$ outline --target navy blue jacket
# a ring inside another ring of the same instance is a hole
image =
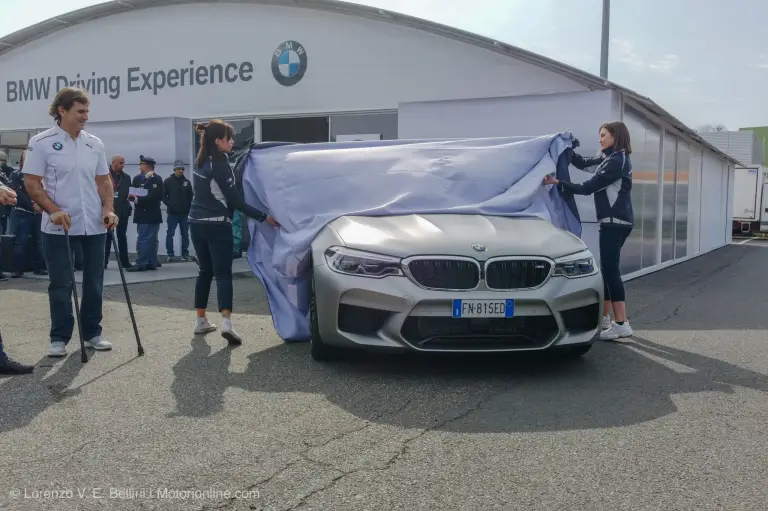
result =
[[[11,187],[17,193],[17,202],[15,206],[16,209],[20,209],[26,212],[34,214],[33,203],[26,190],[24,183],[24,178],[22,170],[20,169],[11,173],[10,180]]]
[[[143,188],[148,190],[147,195],[142,197],[136,197],[135,203],[134,224],[140,224],[158,225],[163,223],[161,206],[163,193],[163,181],[161,177],[155,174],[148,178],[141,173],[134,177],[131,186],[135,188]]]
[[[594,195],[596,214],[598,220],[614,218],[634,225],[634,215],[631,197],[632,179],[632,166],[630,157],[624,150],[618,151],[607,149],[598,157],[585,158],[574,152],[571,153],[571,164],[581,170],[596,166],[593,177],[581,184],[564,181],[560,181],[559,185],[561,192],[568,192],[579,195]]]
[[[210,224],[223,223],[231,223],[234,210],[238,210],[262,223],[268,215],[247,204],[238,189],[234,173],[225,154],[220,153],[212,157],[200,168],[194,169],[192,178],[193,192],[193,198],[189,213],[189,222]]]

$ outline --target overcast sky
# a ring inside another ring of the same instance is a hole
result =
[[[722,123],[732,130],[742,127],[768,125],[768,45],[764,42],[768,20],[768,0],[612,0],[611,41],[609,67],[609,79],[649,97],[694,129],[704,123]],[[500,40],[561,61],[599,75],[602,0],[364,0],[359,3],[392,10],[446,24]],[[90,0],[1,0],[0,35],[5,35],[56,15],[101,2]]]

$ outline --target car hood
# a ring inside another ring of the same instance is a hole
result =
[[[579,238],[556,227],[548,221],[538,217],[502,217],[496,216],[435,214],[431,215],[412,215],[377,217],[348,216],[337,219],[329,225],[347,247],[400,257],[415,255],[462,255],[483,259],[504,255],[543,256],[555,258],[579,252],[587,248]],[[474,245],[481,245],[486,248],[482,251],[475,250]]]

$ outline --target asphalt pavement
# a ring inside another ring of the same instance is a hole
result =
[[[75,336],[68,359],[47,358],[48,305],[44,282],[28,279],[0,283],[3,339],[13,358],[38,365],[34,374],[0,379],[0,509],[5,510],[353,510],[693,510],[764,511],[768,506],[768,319],[766,312],[768,249],[750,244],[729,247],[628,283],[630,317],[637,336],[623,343],[599,343],[583,359],[569,362],[537,357],[449,357],[357,356],[331,364],[313,363],[306,344],[285,344],[276,336],[260,284],[249,275],[236,276],[235,325],[247,339],[243,346],[230,349],[217,333],[193,338],[192,279],[133,284],[130,291],[147,355],[139,359],[121,286],[106,288],[104,336],[117,346],[111,353],[94,353],[86,365],[81,364]]]

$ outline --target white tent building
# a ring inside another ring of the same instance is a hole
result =
[[[10,153],[13,166],[30,136],[52,125],[46,110],[57,90],[66,84],[88,88],[92,98],[89,130],[103,139],[109,152],[126,156],[128,173],[136,174],[140,154],[156,158],[160,175],[170,175],[172,162],[179,158],[191,165],[196,144],[192,122],[222,117],[238,129],[237,149],[252,140],[319,142],[365,137],[387,139],[538,135],[570,130],[581,140],[583,153],[596,153],[598,125],[607,120],[623,119],[630,127],[634,152],[634,197],[637,225],[623,253],[623,272],[627,277],[643,274],[729,244],[734,161],[646,97],[583,71],[503,43],[438,24],[374,8],[330,0],[234,0],[227,2],[167,0],[111,1],[53,18],[0,39],[0,73],[6,85],[0,104],[0,149]],[[597,252],[597,229],[591,197],[581,197],[578,204],[585,224],[584,240]],[[135,229],[129,227],[129,247],[134,248]],[[161,228],[160,253],[165,253],[164,232]],[[572,169],[577,181],[588,175]]]

